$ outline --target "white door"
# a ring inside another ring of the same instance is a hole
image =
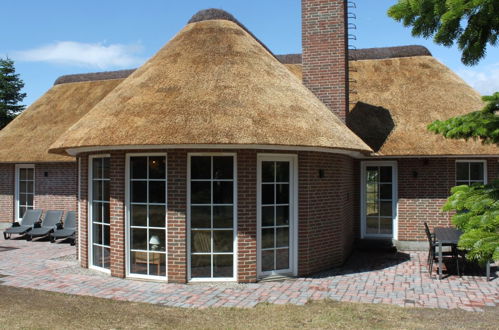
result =
[[[24,215],[25,211],[30,209],[34,209],[35,181],[35,166],[31,164],[20,164],[16,166],[16,171],[15,175],[16,179],[15,190],[15,217],[16,221],[20,221]]]
[[[396,162],[386,161],[373,162],[362,162],[361,199],[361,219],[362,237],[371,238],[390,238],[397,239],[397,169]]]
[[[276,274],[296,275],[297,253],[297,175],[296,171],[297,157],[293,155],[269,155],[258,155],[257,224],[257,260],[259,276],[266,276]]]

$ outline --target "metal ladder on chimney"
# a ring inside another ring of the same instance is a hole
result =
[[[351,51],[357,50],[356,46],[351,44],[352,41],[356,41],[358,39],[354,33],[357,28],[356,24],[349,22],[352,20],[357,20],[357,15],[353,12],[357,7],[355,1],[347,1],[347,20],[348,38],[347,57],[349,62],[355,60],[355,56],[351,55]],[[348,65],[348,74],[349,78],[348,85],[349,103],[349,107],[354,106],[358,101],[357,81],[352,77],[352,73],[356,73],[357,70]]]

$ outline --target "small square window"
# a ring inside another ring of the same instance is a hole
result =
[[[485,162],[481,161],[471,161],[467,162],[456,162],[456,185],[470,185],[476,183],[481,183],[481,184],[485,183]]]

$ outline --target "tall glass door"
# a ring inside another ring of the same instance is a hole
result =
[[[150,278],[148,277],[166,278],[166,265],[167,243],[166,238],[167,186],[166,155],[130,155],[129,160],[129,182],[128,225],[129,231],[128,274],[132,276]]]
[[[390,164],[370,162],[363,166],[363,222],[363,235],[367,237],[379,237],[394,238],[396,213],[396,193],[395,166]]]
[[[35,172],[34,165],[17,165],[16,168],[17,173],[16,174],[17,178],[16,191],[16,220],[18,221],[22,219],[26,210],[34,209],[35,181]]]
[[[295,189],[293,177],[294,165],[293,159],[289,159],[285,157],[268,156],[262,157],[259,162],[259,167],[258,220],[258,267],[260,275],[269,275],[275,273],[293,273],[293,255],[296,242],[294,242],[294,189]]]

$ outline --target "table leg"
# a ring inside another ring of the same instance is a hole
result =
[[[439,269],[439,279],[442,279],[442,248],[442,244],[440,241],[438,244],[438,251]]]

